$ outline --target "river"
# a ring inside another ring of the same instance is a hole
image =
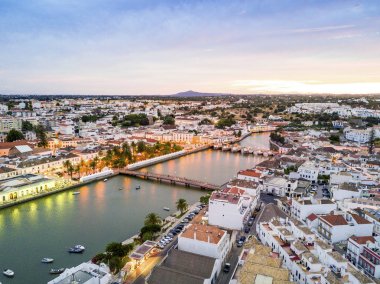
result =
[[[8,283],[33,284],[45,283],[55,277],[48,274],[49,269],[53,267],[71,267],[88,260],[97,253],[103,251],[107,243],[114,241],[122,241],[135,234],[143,224],[144,218],[149,212],[157,212],[162,218],[167,216],[172,212],[167,212],[161,209],[166,206],[174,210],[176,201],[180,198],[184,198],[191,204],[199,200],[204,191],[121,176],[110,178],[107,182],[100,181],[75,189],[75,191],[80,191],[80,195],[72,195],[73,190],[67,191],[16,206],[0,210],[0,269],[10,268],[15,271],[15,276],[12,280],[0,275],[0,281],[4,284]],[[174,174],[200,180],[207,180],[212,183],[221,184],[227,181],[235,175],[238,170],[251,167],[266,158],[207,150],[149,167],[147,170],[163,173]],[[268,134],[256,134],[241,141],[249,146],[266,145]],[[82,244],[86,246],[86,252],[82,255],[73,255],[66,252],[69,247],[76,244]],[[54,264],[43,264],[39,261],[44,257],[51,257],[55,259]],[[141,186],[141,190],[134,190],[137,185]]]

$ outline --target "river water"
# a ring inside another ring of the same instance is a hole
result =
[[[184,198],[191,204],[199,200],[200,196],[205,193],[200,190],[121,176],[117,176],[105,182],[99,181],[73,190],[60,193],[16,206],[0,210],[0,269],[10,268],[15,271],[15,276],[12,280],[0,275],[0,281],[4,284],[8,283],[33,284],[45,283],[55,277],[48,274],[49,269],[53,267],[71,267],[88,260],[97,253],[103,251],[107,243],[114,241],[122,241],[135,234],[143,226],[144,217],[151,212],[158,213],[161,217],[165,217],[172,213],[162,210],[165,206],[171,208],[173,213],[175,206],[175,202],[180,198]],[[223,184],[234,176],[238,170],[252,167],[265,158],[261,157],[256,157],[211,150],[207,150],[150,167],[144,170],[177,175],[200,180],[205,180],[217,184]],[[247,146],[254,146],[262,149],[267,143],[269,134],[254,134],[241,142]],[[66,252],[69,247],[80,243],[86,246],[84,255],[73,255]],[[43,264],[39,261],[44,257],[51,257],[55,259],[54,264]],[[80,195],[72,195],[72,191],[80,191]],[[141,190],[134,190],[137,185],[141,186]]]

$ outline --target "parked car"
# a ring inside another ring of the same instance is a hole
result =
[[[249,227],[245,227],[244,230],[245,233],[249,233],[250,232],[250,228]]]
[[[225,263],[223,270],[223,272],[228,273],[230,271],[231,265],[230,263]]]
[[[248,222],[248,226],[252,226],[253,225],[253,221],[249,220]]]
[[[240,241],[245,242],[246,240],[246,236],[240,236]]]
[[[237,243],[237,247],[242,247],[244,243],[245,242],[239,241]]]

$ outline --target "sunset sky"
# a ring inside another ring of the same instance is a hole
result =
[[[215,1],[103,0],[0,0],[0,94],[106,94],[111,95],[170,94],[191,89],[204,92],[222,92],[246,94],[265,93],[380,93],[380,1],[321,0],[311,1],[285,0]]]

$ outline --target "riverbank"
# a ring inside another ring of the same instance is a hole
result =
[[[58,189],[45,192],[31,196],[26,197],[17,199],[17,200],[6,203],[0,204],[0,210],[6,208],[14,206],[48,196],[68,190],[70,190],[102,180],[105,178],[110,178],[119,175],[119,170],[115,169],[113,174],[103,177],[95,178],[88,181],[82,182],[78,182],[69,186],[63,187]],[[166,155],[146,160],[127,166],[127,168],[135,170],[143,168],[178,158],[195,153],[209,149],[211,146],[205,145],[207,146],[203,146],[187,151],[180,151],[176,153],[173,153]]]
[[[18,205],[24,203],[28,202],[45,197],[65,191],[70,190],[96,182],[100,180],[102,180],[106,177],[100,177],[100,178],[93,179],[89,181],[83,182],[79,182],[68,186],[53,190],[45,192],[28,197],[16,200],[8,203],[2,204],[0,206],[0,210],[6,208]],[[115,173],[107,176],[106,178],[110,178],[118,175],[119,173],[117,172]]]

